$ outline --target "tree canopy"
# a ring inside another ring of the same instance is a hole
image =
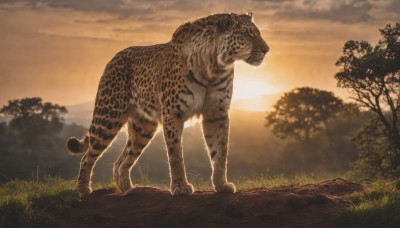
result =
[[[323,125],[327,126],[327,121],[338,113],[343,109],[344,105],[342,100],[338,98],[331,92],[308,87],[300,87],[284,94],[273,106],[274,110],[268,113],[266,117],[266,125],[272,127],[272,132],[278,137],[283,138],[292,137],[301,140],[306,141],[310,139],[310,134],[321,129]]]
[[[67,113],[67,109],[63,106],[62,106],[48,102],[43,102],[41,98],[37,97],[27,98],[11,100],[6,105],[1,108],[0,113],[7,117],[11,117],[9,125],[10,129],[19,132],[27,144],[33,143],[37,137],[56,133],[60,131],[62,127],[63,115]]]
[[[40,97],[27,98],[11,100],[0,109],[0,115],[7,117],[0,122],[0,152],[1,156],[0,163],[0,184],[10,178],[29,178],[33,176],[34,171],[36,176],[59,175],[67,177],[72,177],[76,175],[76,170],[79,166],[78,158],[74,157],[70,157],[66,151],[65,143],[68,138],[74,135],[80,135],[85,134],[87,130],[83,127],[75,124],[65,125],[63,119],[63,115],[67,113],[67,109],[63,106],[49,102],[45,102]]]
[[[7,105],[3,106],[0,111],[3,114],[7,116],[11,116],[15,119],[20,118],[28,118],[34,116],[39,116],[43,119],[50,121],[54,119],[62,120],[61,115],[67,113],[67,109],[63,106],[62,106],[48,102],[43,103],[42,98],[38,97],[31,98],[26,98],[20,99],[10,100]]]
[[[338,86],[349,90],[352,94],[351,98],[361,106],[375,113],[378,119],[384,127],[384,133],[392,147],[397,148],[398,152],[397,161],[400,157],[400,145],[399,122],[400,100],[400,24],[396,23],[394,26],[388,25],[384,28],[379,30],[381,34],[381,38],[375,46],[365,41],[355,41],[351,40],[345,43],[343,50],[343,54],[335,64],[340,67],[340,71],[334,75],[338,82]]]

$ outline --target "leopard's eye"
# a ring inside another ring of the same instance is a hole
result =
[[[254,32],[252,30],[249,29],[248,28],[247,33],[250,37],[254,37]]]

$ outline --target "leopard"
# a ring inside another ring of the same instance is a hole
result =
[[[235,185],[227,180],[227,162],[230,124],[229,113],[233,90],[234,68],[235,62],[241,61],[254,66],[259,66],[270,49],[255,23],[252,13],[218,13],[184,23],[175,30],[169,42],[150,46],[133,46],[120,51],[108,62],[100,79],[96,96],[92,121],[87,133],[82,139],[72,137],[67,142],[68,151],[72,154],[82,155],[77,182],[77,191],[84,196],[92,193],[91,182],[94,167],[97,161],[108,148],[122,128],[127,132],[127,140],[124,148],[113,166],[113,180],[122,195],[126,195],[134,189],[130,174],[133,167],[158,130],[163,134],[168,158],[171,194],[187,196],[194,194],[194,186],[188,181],[183,157],[182,136],[185,121],[194,118],[199,118],[212,171],[211,179],[213,190],[218,193],[233,193],[237,191]]]

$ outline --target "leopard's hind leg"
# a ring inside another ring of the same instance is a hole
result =
[[[126,117],[117,118],[99,117],[95,116],[89,130],[89,146],[88,150],[81,159],[80,168],[77,187],[79,192],[84,195],[90,194],[92,192],[91,185],[91,178],[95,164],[99,158],[111,143],[126,121]]]
[[[78,182],[78,191],[83,194],[87,194],[91,192],[90,183],[94,165],[98,159],[112,142],[119,131],[126,122],[128,117],[128,108],[131,91],[131,86],[129,70],[123,59],[123,55],[116,55],[107,65],[104,74],[101,78],[95,104],[92,123],[89,130],[89,142],[88,149],[83,157],[81,161]]]
[[[153,121],[147,120],[143,118],[134,118],[129,120],[127,125],[128,129],[128,139],[125,148],[121,154],[118,159],[114,164],[114,181],[124,195],[132,189],[132,184],[130,176],[130,172],[133,166],[142,153],[144,149],[148,144],[151,140],[156,132],[158,123]]]

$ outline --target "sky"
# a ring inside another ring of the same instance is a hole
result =
[[[379,40],[379,28],[400,21],[400,0],[245,0],[235,1],[223,0],[217,1],[195,0],[71,0],[0,0],[0,106],[4,105],[8,100],[25,97],[40,96],[46,101],[67,105],[71,105],[94,100],[99,80],[106,64],[117,52],[127,47],[149,45],[169,42],[174,31],[180,24],[215,13],[243,13],[251,10],[254,15],[254,20],[271,49],[261,66],[256,67],[240,62],[236,63],[234,86],[234,105],[246,103],[247,110],[262,111],[268,108],[258,100],[270,97],[278,98],[277,94],[302,86],[308,86],[331,91],[343,99],[347,97],[346,91],[337,88],[334,74],[340,69],[335,66],[336,60],[340,57],[344,43],[349,40],[366,40],[374,44]]]

